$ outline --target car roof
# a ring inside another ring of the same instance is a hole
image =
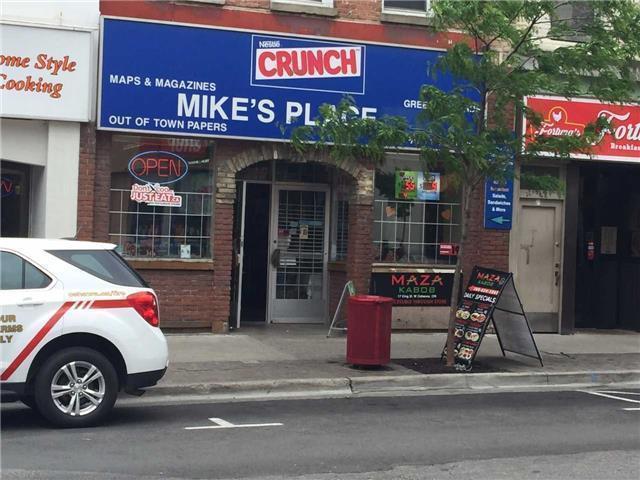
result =
[[[60,239],[30,238],[16,238],[2,237],[0,240],[0,248],[5,248],[18,251],[28,249],[51,250],[112,250],[117,246],[110,243],[106,243]]]

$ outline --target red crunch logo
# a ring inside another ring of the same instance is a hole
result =
[[[272,48],[256,50],[256,71],[255,76],[256,80],[294,79],[309,78],[361,77],[362,48],[357,46],[344,47],[292,48]]]

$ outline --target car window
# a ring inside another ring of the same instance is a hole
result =
[[[147,285],[141,277],[113,250],[48,250],[49,253],[66,262],[84,271],[101,279],[117,285],[136,287],[147,287]]]
[[[44,273],[27,261],[15,254],[8,252],[0,252],[0,289],[5,290],[28,289],[37,289],[44,288],[50,284],[52,280]]]

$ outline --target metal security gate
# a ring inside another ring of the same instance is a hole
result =
[[[269,320],[273,323],[324,323],[326,315],[328,246],[329,188],[322,186],[309,186],[299,187],[277,186],[273,191],[271,234],[269,310]]]

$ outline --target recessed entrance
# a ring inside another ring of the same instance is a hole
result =
[[[600,163],[580,166],[578,210],[577,255],[575,308],[577,328],[619,328],[640,330],[640,259],[640,167],[636,165],[620,165]]]
[[[241,323],[250,322],[265,322],[267,310],[267,269],[269,253],[268,238],[269,230],[271,185],[261,183],[246,183],[246,189],[243,262],[242,283],[241,312],[240,319]]]
[[[231,328],[239,328],[242,324],[271,323],[325,323],[328,300],[328,271],[330,227],[331,186],[341,174],[332,171],[332,167],[320,164],[298,164],[280,161],[260,162],[242,171],[236,184],[236,202],[234,210],[234,267],[232,287]]]

